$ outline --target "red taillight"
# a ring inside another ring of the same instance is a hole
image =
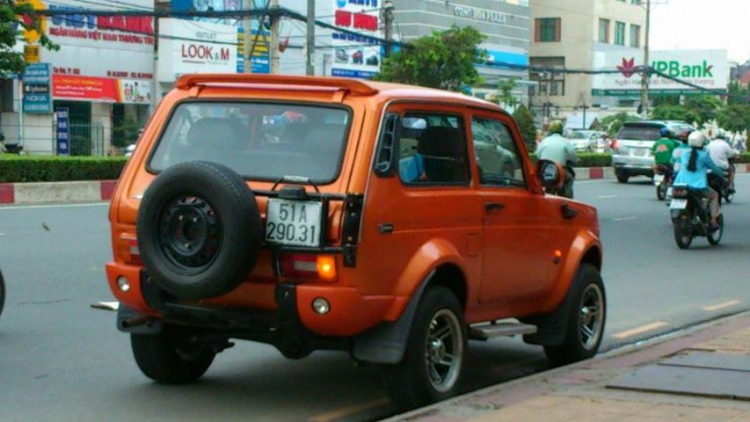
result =
[[[292,278],[320,279],[327,281],[335,281],[337,277],[335,257],[328,255],[302,254],[281,254],[279,257],[279,267],[281,276]]]
[[[130,258],[129,262],[135,264],[144,264],[141,258],[137,240],[135,239],[129,239],[129,248]]]
[[[610,146],[612,151],[612,153],[617,154],[619,153],[619,147],[618,142],[616,139],[612,139],[611,142]]]

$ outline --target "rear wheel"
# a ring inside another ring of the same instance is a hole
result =
[[[467,346],[467,330],[462,308],[455,295],[448,288],[437,286],[426,290],[419,304],[412,326],[403,360],[398,364],[384,366],[383,377],[392,399],[401,410],[408,410],[446,399],[456,395],[463,371]]]
[[[713,232],[710,232],[707,236],[708,241],[710,244],[715,246],[719,244],[723,236],[723,232],[724,224],[723,215],[718,216],[719,229]]]
[[[674,233],[675,241],[680,249],[688,249],[692,242],[693,236],[692,229],[692,216],[688,213],[684,213],[673,220]]]
[[[627,183],[629,179],[629,174],[621,171],[620,172],[616,172],[616,176],[619,183]]]
[[[658,200],[662,201],[666,199],[667,193],[667,185],[664,181],[657,186],[656,191],[657,196]]]
[[[552,363],[559,365],[568,364],[593,357],[597,352],[603,337],[606,315],[606,299],[604,286],[598,270],[590,264],[582,264],[577,273],[571,289],[572,299],[567,322],[564,343],[559,346],[544,346],[545,354]]]
[[[192,382],[198,379],[205,373],[212,363],[216,353],[207,343],[194,342],[189,332],[174,326],[165,326],[161,333],[145,335],[141,334],[131,334],[131,343],[136,363],[144,375],[159,383],[168,384],[184,384]]]

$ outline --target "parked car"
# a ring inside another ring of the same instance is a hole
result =
[[[605,140],[606,135],[604,132],[588,130],[575,130],[568,135],[568,139],[575,148],[577,152],[605,152],[606,147]]]
[[[560,185],[565,178],[561,166],[543,159],[532,165],[514,119],[497,105],[470,97],[443,91],[349,79],[245,74],[194,74],[181,77],[161,103],[116,187],[109,213],[114,259],[105,266],[109,285],[117,299],[117,328],[130,334],[135,363],[146,376],[160,383],[183,384],[201,378],[218,354],[238,339],[272,344],[289,359],[301,359],[316,350],[341,350],[359,362],[378,364],[394,403],[406,410],[457,395],[468,361],[468,339],[484,341],[497,336],[521,335],[527,343],[543,346],[550,361],[561,365],[595,356],[602,339],[606,312],[605,288],[601,277],[602,253],[596,209],[583,203],[544,194],[544,189]],[[265,136],[267,117],[284,113],[297,115],[271,138]]]
[[[651,147],[660,137],[661,129],[665,127],[671,130],[675,135],[693,128],[685,122],[675,121],[640,121],[638,122],[625,122],[619,132],[614,143],[612,160],[617,179],[621,183],[627,183],[630,177],[637,176],[646,176],[650,178],[654,178],[654,158],[651,152]]]

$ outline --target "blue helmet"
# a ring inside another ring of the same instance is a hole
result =
[[[671,131],[667,127],[663,127],[660,132],[661,137],[663,137],[667,138],[671,137]]]

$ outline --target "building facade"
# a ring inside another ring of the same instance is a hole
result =
[[[608,52],[616,50],[635,57],[642,57],[645,32],[646,10],[639,0],[535,0],[531,8],[533,31],[530,62],[532,66],[586,70],[598,69],[602,61],[601,57]],[[535,83],[530,103],[534,109],[549,119],[576,113],[584,107],[604,108],[637,106],[640,97],[634,96],[610,97],[594,94],[594,75],[532,71],[530,76]]]

